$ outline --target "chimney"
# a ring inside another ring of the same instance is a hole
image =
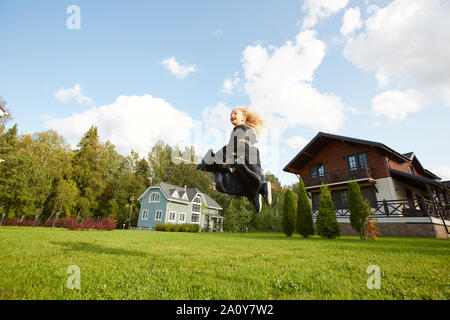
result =
[[[185,184],[184,187],[184,191],[186,191],[187,186]]]

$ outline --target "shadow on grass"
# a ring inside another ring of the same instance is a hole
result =
[[[83,251],[88,253],[99,254],[123,255],[128,256],[137,256],[144,257],[148,254],[138,251],[128,250],[126,249],[112,248],[95,244],[84,242],[51,242],[51,244],[57,245],[62,247],[66,250],[77,251]]]
[[[440,255],[445,256],[450,254],[450,242],[446,239],[418,238],[404,238],[380,237],[376,240],[360,240],[358,236],[352,237],[339,237],[335,239],[331,239],[321,238],[316,235],[312,237],[304,238],[298,235],[288,237],[282,233],[249,233],[241,235],[243,239],[290,241],[300,243],[302,242],[315,243],[320,246],[321,244],[334,247],[337,249],[353,251],[369,250],[373,252],[402,253],[408,254],[411,253],[418,253],[435,256]]]

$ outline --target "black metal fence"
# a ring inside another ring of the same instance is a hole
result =
[[[450,215],[450,208],[445,206],[440,203],[433,203],[432,201],[424,199],[420,200],[415,199],[413,200],[392,200],[374,201],[370,202],[373,218],[380,217],[386,218],[391,217],[426,217],[430,216],[442,219],[449,219]],[[350,215],[348,203],[345,203],[339,206],[335,206],[336,215],[344,217]],[[317,206],[313,208],[313,216],[317,215],[318,208]]]

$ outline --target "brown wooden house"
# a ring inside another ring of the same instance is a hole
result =
[[[343,227],[343,232],[352,233],[348,225],[349,214],[347,196],[347,186],[349,181],[357,181],[365,198],[371,205],[374,216],[378,218],[380,231],[385,235],[425,236],[448,237],[449,215],[450,186],[424,167],[413,152],[402,154],[381,143],[319,132],[282,170],[295,174],[304,181],[306,189],[310,196],[314,213],[318,210],[320,195],[320,188],[325,182],[330,188],[338,217]]]

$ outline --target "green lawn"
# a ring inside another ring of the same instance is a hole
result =
[[[284,234],[270,233],[229,234],[223,233],[175,233],[119,230],[111,231],[73,231],[61,229],[14,227],[0,227],[0,299],[256,299],[448,299],[450,291],[450,244],[448,240],[410,238],[380,238],[375,241],[361,241],[355,237],[343,237],[333,240],[317,238],[304,239],[298,236],[287,238]],[[78,265],[81,273],[81,290],[67,289],[68,269],[70,265]],[[381,271],[381,289],[367,289],[366,282],[371,275],[365,271],[371,265],[378,265]]]

